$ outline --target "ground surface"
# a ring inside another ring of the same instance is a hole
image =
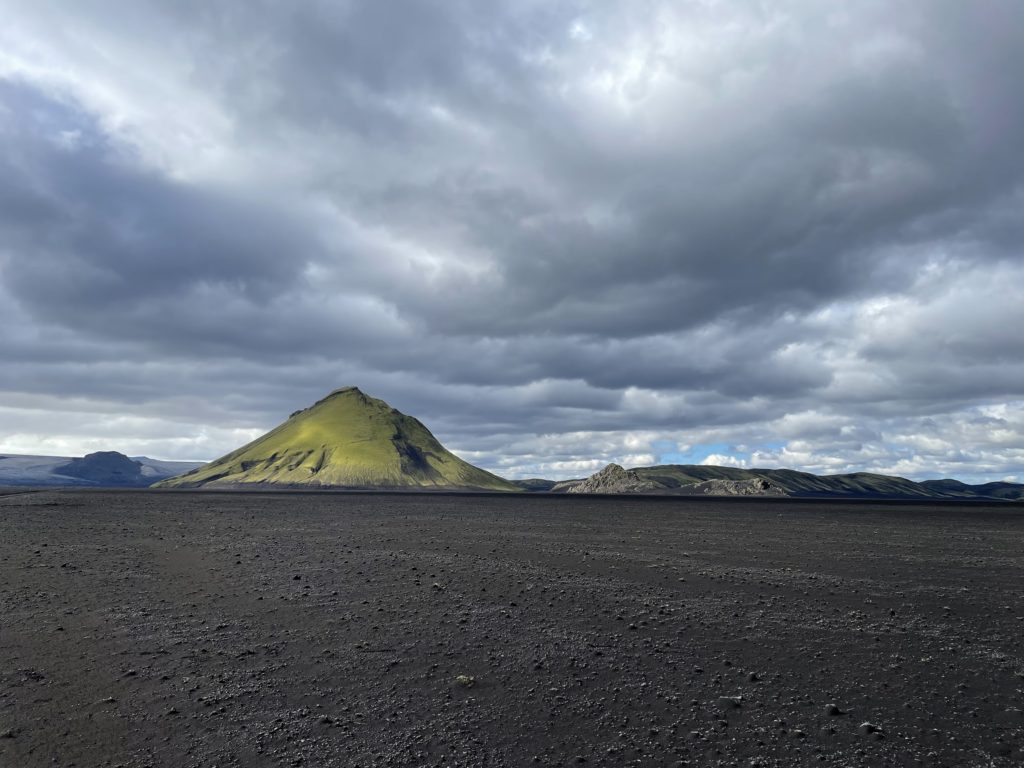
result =
[[[1024,514],[1007,506],[933,506],[777,501],[380,495],[270,495],[134,492],[40,492],[0,497],[0,766],[396,766],[651,765],[1011,766],[1024,764]]]

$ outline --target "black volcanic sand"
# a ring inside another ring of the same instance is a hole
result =
[[[1024,511],[1020,507],[549,497],[317,494],[275,495],[67,491],[0,497],[0,764],[6,768],[41,766],[387,766],[662,765],[1009,766],[1024,762]]]

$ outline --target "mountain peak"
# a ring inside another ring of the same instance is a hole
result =
[[[334,390],[327,395],[326,399],[342,395],[348,395],[348,394],[366,397],[366,395],[356,386],[345,386]]]
[[[373,401],[381,403],[384,402],[369,397],[356,386],[345,386],[332,391],[309,407],[295,411],[288,418],[293,418],[298,415],[312,410],[339,399],[349,399],[356,398],[367,404]]]

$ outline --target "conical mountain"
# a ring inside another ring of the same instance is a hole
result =
[[[499,477],[466,462],[445,449],[423,424],[353,387],[335,391],[309,408],[294,413],[287,421],[258,439],[211,463],[183,475],[163,481],[154,487],[170,488],[271,486],[302,487],[476,489],[502,491],[518,491],[517,487]]]

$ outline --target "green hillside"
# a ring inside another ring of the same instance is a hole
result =
[[[863,498],[951,498],[959,496],[946,490],[898,477],[869,473],[858,473],[821,476],[787,469],[742,469],[697,465],[666,465],[636,469],[637,473],[642,477],[658,482],[667,488],[677,488],[681,486],[714,479],[742,481],[757,477],[763,477],[785,490],[790,496],[845,496]]]
[[[766,479],[790,496],[797,497],[837,497],[893,499],[999,499],[1016,501],[1024,500],[1024,485],[1005,482],[971,486],[954,480],[942,480],[915,482],[904,478],[870,473],[858,473],[821,476],[788,469],[745,469],[700,465],[662,465],[636,468],[632,471],[641,479],[655,483],[658,488],[644,492],[658,494],[687,493],[687,487],[715,480],[733,481],[741,483],[760,478]],[[557,482],[551,490],[562,493],[582,481]]]
[[[520,491],[518,487],[457,457],[442,446],[421,422],[392,408],[382,400],[369,397],[353,386],[335,391],[309,408],[295,413],[287,421],[258,439],[211,463],[183,475],[163,481],[154,487],[167,488],[262,486],[302,487],[475,489],[501,491]]]
[[[976,485],[970,485],[951,479],[926,481],[921,484],[930,489],[945,493],[948,497],[961,498],[975,498],[979,496],[990,498],[996,498],[1014,501],[1024,501],[1024,485],[1014,483],[997,481]]]

